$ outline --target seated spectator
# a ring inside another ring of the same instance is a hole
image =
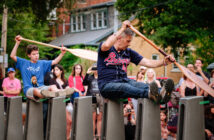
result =
[[[18,96],[20,94],[21,88],[21,83],[19,79],[15,78],[15,69],[13,68],[8,68],[7,73],[8,77],[6,77],[3,81],[2,88],[3,86],[3,92],[5,99],[5,111],[6,113],[7,103],[7,98],[10,97]]]

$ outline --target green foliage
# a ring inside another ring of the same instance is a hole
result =
[[[196,41],[193,42],[192,45],[195,46],[195,50],[194,51],[190,50],[186,52],[188,53],[186,55],[188,58],[185,62],[186,65],[190,63],[194,64],[196,59],[198,59],[198,58],[202,60],[203,60],[203,70],[206,71],[206,67],[210,64],[214,62],[214,43],[213,39],[214,37],[213,35],[209,35],[209,32],[207,35],[204,31],[203,33],[199,34]]]
[[[32,11],[35,16],[36,14],[36,20],[39,21],[46,21],[49,14],[54,8],[60,7],[64,7],[70,9],[71,9],[73,5],[76,1],[77,0],[1,0],[0,3],[0,11],[3,11],[3,6],[4,4],[7,8],[8,6],[9,11],[24,12],[30,8],[32,8]]]
[[[156,44],[161,45],[164,49],[168,46],[172,47],[174,54],[178,48],[183,48],[185,49],[188,43],[192,42],[197,39],[198,35],[202,33],[202,32],[206,32],[206,36],[214,33],[214,24],[213,20],[214,10],[214,0],[208,0],[204,1],[200,0],[196,1],[190,0],[171,0],[167,1],[161,0],[131,0],[133,1],[125,0],[117,0],[116,5],[117,9],[121,12],[120,16],[122,20],[128,19],[131,15],[135,15],[139,21],[140,31],[145,33],[148,37],[155,41]]]
[[[197,58],[201,58],[203,60],[204,64],[204,68],[205,68],[210,64],[214,62],[214,43],[213,38],[214,36],[213,35],[209,37],[207,36],[199,38],[195,43],[197,46],[196,50],[196,54]]]
[[[26,38],[43,42],[47,42],[51,39],[46,37],[48,36],[48,34],[49,28],[47,23],[36,22],[35,20],[36,18],[34,14],[32,13],[30,9],[28,9],[28,12],[15,13],[11,12],[8,14],[8,18],[7,45],[7,52],[9,55],[15,45],[15,41],[14,39],[16,35],[20,35]],[[29,43],[22,41],[18,49],[17,56],[19,56],[23,58],[28,58],[25,52],[26,52],[26,46],[31,43]],[[52,49],[45,47],[40,47],[40,58],[53,56],[53,54],[49,51],[52,50]],[[11,65],[14,63],[13,62],[10,58],[9,60],[9,64]],[[1,27],[1,23],[0,25]]]

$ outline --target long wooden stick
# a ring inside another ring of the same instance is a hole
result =
[[[173,63],[181,70],[183,74],[197,85],[204,90],[209,94],[214,97],[214,90],[210,87],[202,80],[195,74],[185,67],[181,65],[175,61]],[[146,41],[153,47],[157,50],[162,54],[165,56],[167,56],[167,54],[162,50],[158,47],[152,42],[142,34],[136,29],[132,26],[130,26],[128,27],[138,35],[144,39]]]
[[[70,49],[66,48],[66,52],[67,51],[71,53],[76,56],[86,59],[94,61],[97,61],[97,52],[91,51],[92,50],[77,49]],[[44,46],[50,47],[52,48],[61,49],[61,47],[45,43],[43,43],[41,42],[28,39],[22,37],[21,39],[20,37],[21,40],[32,43],[38,44]]]
[[[61,47],[49,44],[40,42],[38,41],[36,41],[24,38],[19,38],[22,40],[28,42],[37,44],[49,47],[59,49],[61,49]],[[66,49],[67,49],[67,48],[66,47]]]

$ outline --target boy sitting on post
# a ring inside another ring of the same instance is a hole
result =
[[[58,57],[53,60],[39,60],[39,48],[35,45],[28,45],[27,48],[27,54],[30,59],[31,60],[27,60],[16,56],[17,50],[22,38],[19,34],[15,39],[16,43],[12,51],[10,56],[16,63],[16,68],[20,70],[22,76],[24,87],[24,93],[26,97],[34,100],[37,101],[42,98],[46,98],[62,96],[66,96],[70,95],[76,91],[78,92],[77,90],[73,88],[69,88],[64,90],[59,90],[55,85],[47,86],[44,85],[44,76],[47,72],[51,70],[51,65],[58,64],[66,52],[65,47],[62,46],[61,51],[61,52]]]

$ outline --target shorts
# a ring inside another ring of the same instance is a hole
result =
[[[103,106],[104,102],[103,98],[100,94],[96,94],[96,100],[97,102],[92,104],[93,112],[97,112],[98,115],[100,113],[98,112],[103,112]]]
[[[34,96],[33,93],[33,91],[35,87],[32,87],[28,89],[26,93],[26,97],[33,100],[38,101],[39,99],[39,98]],[[48,90],[49,88],[49,86],[44,86],[46,85],[39,87],[37,87],[37,89],[42,90]]]

